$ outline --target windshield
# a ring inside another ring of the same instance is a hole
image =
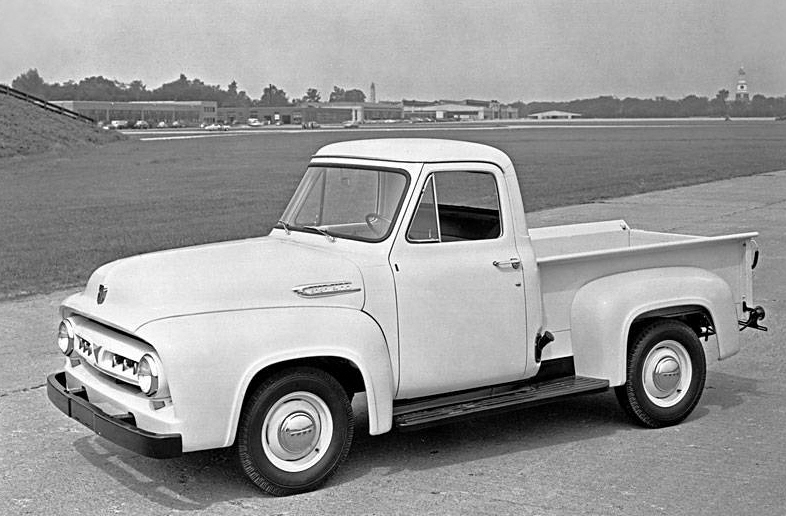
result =
[[[380,241],[387,237],[390,232],[407,186],[408,176],[401,171],[360,168],[345,168],[334,166],[311,166],[307,170],[291,201],[285,211],[280,222],[285,229],[321,232],[326,235],[367,241]]]

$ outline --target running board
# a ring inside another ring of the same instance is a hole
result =
[[[446,403],[440,404],[438,399],[431,399],[425,402],[400,405],[394,408],[394,423],[398,429],[407,430],[426,427],[481,415],[503,412],[558,401],[579,395],[601,392],[609,388],[608,380],[577,376],[569,376],[526,385],[511,391],[456,401],[455,397],[445,399]]]

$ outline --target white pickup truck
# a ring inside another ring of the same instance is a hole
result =
[[[702,394],[706,369],[703,338],[721,360],[739,352],[741,328],[759,328],[765,312],[752,302],[752,271],[758,257],[753,233],[706,237],[633,230],[623,220],[528,229],[516,175],[509,157],[495,148],[467,142],[424,139],[382,139],[334,143],[316,152],[278,225],[268,236],[153,253],[115,261],[96,269],[84,291],[63,301],[57,344],[66,356],[64,371],[48,376],[48,396],[59,409],[107,439],[143,455],[165,458],[191,451],[235,445],[242,467],[253,483],[274,496],[314,490],[332,474],[348,454],[354,431],[352,395],[365,392],[370,434],[420,427],[612,389],[631,419],[647,427],[671,426],[689,416]]]

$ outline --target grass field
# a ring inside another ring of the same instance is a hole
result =
[[[626,126],[527,126],[523,128],[486,130],[482,128],[375,131],[366,130],[225,133],[213,138],[155,141],[131,140],[64,155],[0,159],[0,297],[8,298],[82,284],[98,265],[120,257],[165,248],[266,234],[277,220],[297,184],[310,156],[325,143],[354,138],[410,136],[459,139],[491,144],[507,152],[517,166],[526,209],[530,211],[786,168],[786,124],[769,121],[727,122],[637,123]]]

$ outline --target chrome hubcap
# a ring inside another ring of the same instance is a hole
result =
[[[667,357],[660,360],[654,368],[653,379],[655,385],[660,391],[671,394],[679,384],[681,372],[679,362],[672,357]]]
[[[319,436],[317,432],[317,425],[310,415],[306,413],[300,412],[292,414],[285,418],[279,429],[278,436],[279,441],[283,449],[295,456],[300,458],[311,451],[314,447]]]
[[[318,462],[326,454],[333,431],[333,424],[329,409],[321,398],[310,392],[301,391],[288,394],[277,401],[266,414],[261,433],[261,439],[264,452],[269,461],[278,468],[288,472],[297,472],[306,470]]]
[[[656,405],[662,407],[670,407],[680,402],[686,394],[692,378],[692,369],[689,354],[681,343],[671,340],[667,340],[657,344],[649,353],[645,359],[642,374],[644,390],[649,400]]]

